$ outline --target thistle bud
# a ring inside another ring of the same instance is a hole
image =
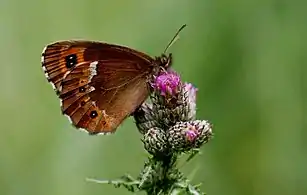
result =
[[[187,152],[193,148],[200,148],[202,144],[206,143],[212,136],[212,132],[211,125],[210,123],[204,120],[194,120],[196,121],[183,122],[179,122],[170,129],[168,133],[168,141],[171,145],[173,151],[183,152]]]
[[[166,135],[164,130],[156,127],[149,129],[144,136],[143,139],[144,146],[145,148],[150,154],[154,155],[158,156],[157,155],[165,153],[168,148],[167,147],[167,140]]]
[[[147,103],[143,103],[141,107],[136,110],[133,115],[135,120],[136,125],[140,133],[141,133],[144,135],[150,129],[154,127],[157,127],[158,125],[153,112],[152,109],[152,104]]]

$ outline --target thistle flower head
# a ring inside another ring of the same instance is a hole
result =
[[[178,94],[179,90],[181,84],[180,77],[177,73],[173,72],[162,72],[155,78],[153,83],[152,86],[154,89],[160,93],[160,95],[165,96],[173,96],[177,94]]]
[[[178,122],[182,121],[183,122],[188,121],[195,120],[196,116],[196,95],[197,89],[190,83],[181,83],[180,77],[177,73],[173,71],[168,72],[163,72],[154,78],[151,84],[154,92],[150,95],[152,104],[151,103],[150,107],[145,104],[141,106],[134,116],[139,130],[143,134],[149,129],[153,127],[158,127],[164,129],[169,129]]]

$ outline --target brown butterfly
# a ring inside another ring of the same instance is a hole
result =
[[[159,57],[153,58],[141,52],[122,46],[99,42],[87,41],[60,41],[51,44],[45,47],[42,54],[42,66],[48,80],[53,86],[61,102],[62,113],[67,116],[75,127],[84,129],[91,134],[103,133],[103,134],[115,132],[116,128],[120,125],[122,121],[130,115],[145,101],[149,94],[148,85],[148,79],[154,75],[157,75],[161,70],[166,69],[170,66],[172,61],[171,54],[167,56],[163,54]],[[177,32],[173,39],[168,45],[164,53],[175,40],[180,32],[186,25],[183,25]]]

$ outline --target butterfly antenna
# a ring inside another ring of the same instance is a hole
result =
[[[163,53],[165,54],[170,47],[179,39],[179,33],[188,25],[185,24],[181,26],[181,29],[180,27],[174,36],[168,44]]]

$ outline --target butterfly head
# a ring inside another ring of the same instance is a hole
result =
[[[159,57],[156,58],[157,63],[160,69],[161,68],[166,70],[171,66],[172,62],[172,55],[171,53],[167,55],[163,54]]]

